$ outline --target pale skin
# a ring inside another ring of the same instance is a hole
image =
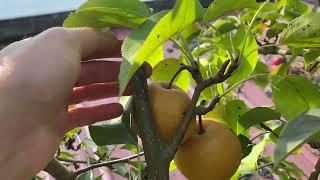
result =
[[[120,64],[119,62],[105,61],[94,62],[87,60],[112,57],[119,53],[121,42],[114,37],[112,33],[108,32],[101,33],[89,28],[70,29],[58,28],[52,28],[34,37],[12,44],[0,51],[0,135],[1,139],[0,158],[0,169],[1,179],[29,179],[44,168],[52,158],[61,140],[66,132],[71,129],[120,116],[124,110],[119,103],[106,104],[88,108],[67,109],[70,104],[75,104],[85,101],[118,96],[119,86],[117,82]],[[130,93],[129,87],[126,94]]]

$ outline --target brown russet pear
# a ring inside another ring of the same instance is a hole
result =
[[[158,130],[161,141],[167,144],[171,143],[174,136],[175,136],[177,129],[183,120],[184,116],[188,109],[191,102],[191,99],[188,94],[179,88],[173,85],[169,90],[169,83],[159,82],[153,82],[149,84],[149,97],[151,109],[157,130]],[[183,142],[191,135],[193,130],[196,125],[196,121],[194,117],[184,137]]]
[[[211,119],[203,119],[203,125],[205,132],[199,135],[199,126],[195,129],[193,134],[189,137],[187,141],[182,144],[179,148],[175,156],[174,160],[178,168],[182,173],[186,177],[190,180],[229,180],[236,171],[241,161],[241,145],[239,140],[237,136],[224,124],[218,121]]]

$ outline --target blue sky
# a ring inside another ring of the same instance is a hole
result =
[[[86,1],[84,0],[0,0],[0,20],[18,18],[18,17],[22,17],[46,14],[60,12],[73,10],[75,9],[84,2]]]

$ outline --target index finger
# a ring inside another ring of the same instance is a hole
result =
[[[79,48],[79,52],[81,56],[81,60],[85,60],[97,58],[112,57],[120,57],[121,55],[120,51],[122,42],[115,37],[110,31],[105,32],[101,32],[91,28],[69,28],[71,29],[66,29],[66,30],[70,36],[72,44],[73,45]]]

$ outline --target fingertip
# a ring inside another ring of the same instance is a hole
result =
[[[69,110],[67,114],[68,118],[67,127],[68,129],[72,129],[76,127],[80,127],[92,124],[98,122],[113,119],[122,115],[123,111],[123,106],[119,103],[111,103],[109,104],[104,104],[96,106],[90,107],[82,107],[76,108]]]

